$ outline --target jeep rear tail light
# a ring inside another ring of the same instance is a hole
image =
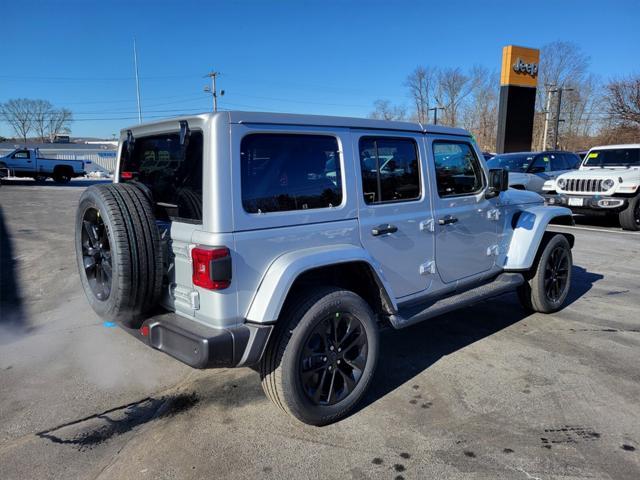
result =
[[[128,180],[133,178],[133,172],[127,171],[122,171],[120,177],[121,175],[121,179],[123,179]]]
[[[194,285],[211,290],[221,290],[229,287],[231,282],[231,258],[229,249],[225,247],[206,247],[200,246],[192,249],[192,261],[193,271],[192,280]]]

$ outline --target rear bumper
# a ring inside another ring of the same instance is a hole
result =
[[[159,350],[192,367],[200,369],[246,366],[252,365],[258,362],[262,356],[272,329],[274,325],[263,325],[246,322],[240,325],[228,328],[213,328],[180,316],[174,313],[165,313],[146,320],[139,330],[126,329],[140,340],[155,349]]]
[[[553,205],[564,206],[571,209],[575,213],[589,213],[589,211],[596,212],[605,213],[609,212],[616,213],[626,209],[628,202],[628,198],[620,197],[593,195],[592,196],[580,195],[552,194],[544,194],[543,197],[546,205]]]

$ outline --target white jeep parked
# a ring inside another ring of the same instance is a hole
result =
[[[640,230],[640,144],[629,144],[594,147],[588,152],[578,170],[561,175],[554,180],[547,181],[543,187],[547,204],[566,206],[576,213],[588,215],[617,214],[623,229],[635,231]]]

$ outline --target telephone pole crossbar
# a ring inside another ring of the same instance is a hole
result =
[[[204,91],[212,95],[212,112],[218,112],[218,107],[217,103],[218,95],[216,82],[217,78],[221,73],[216,71],[212,71],[203,77],[211,79],[211,86],[205,86]],[[220,96],[224,95],[225,91],[221,89]]]

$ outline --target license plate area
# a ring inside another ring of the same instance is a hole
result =
[[[584,205],[584,199],[582,198],[569,198],[568,201],[568,205],[571,206],[577,206],[579,207]]]

